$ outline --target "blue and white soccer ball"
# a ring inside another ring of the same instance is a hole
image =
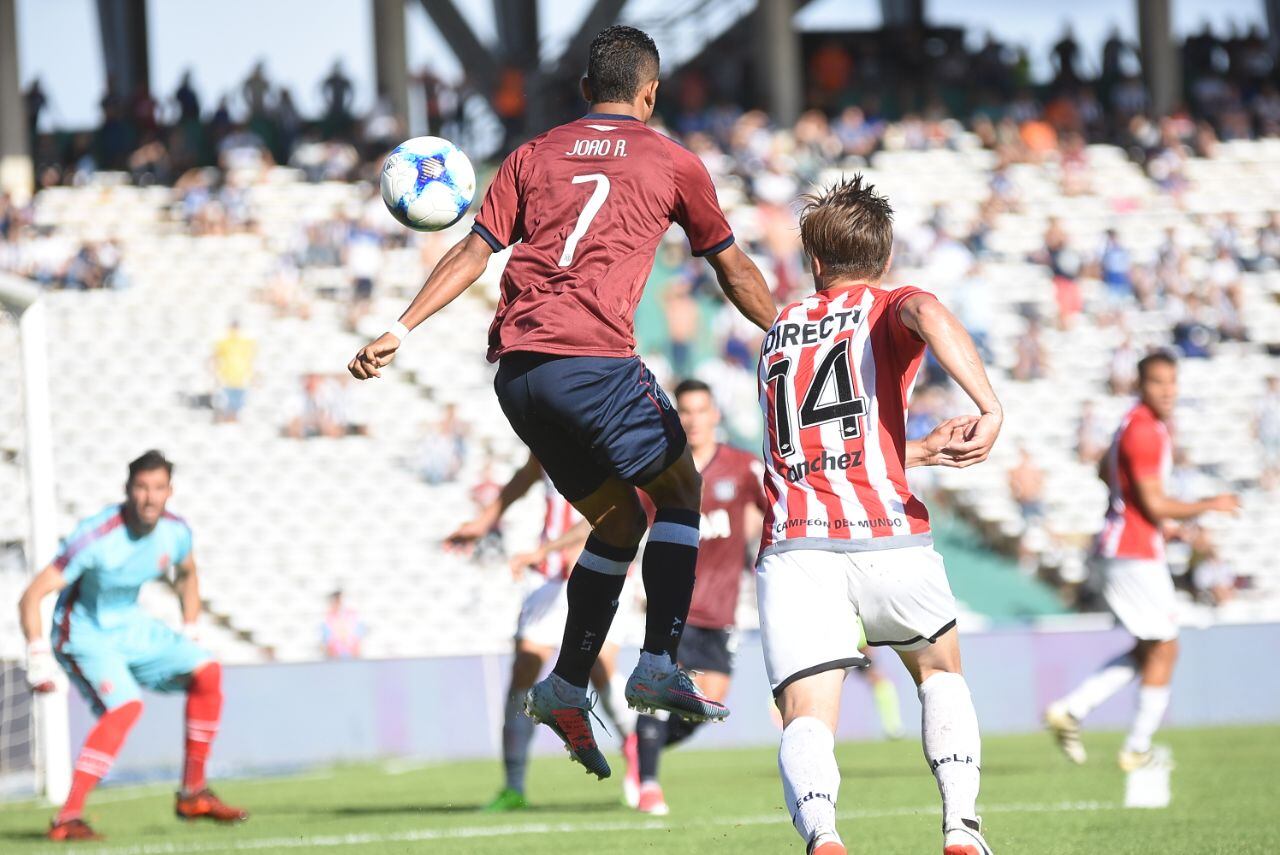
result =
[[[382,168],[380,181],[381,195],[390,213],[403,225],[418,231],[439,231],[456,223],[468,209],[474,197],[476,184],[473,166],[465,154],[451,142],[438,137],[424,136],[411,139],[397,146],[387,157]]]

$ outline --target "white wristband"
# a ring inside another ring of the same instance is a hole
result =
[[[396,321],[387,328],[386,332],[392,335],[402,342],[406,339],[409,333],[409,329],[401,321]]]

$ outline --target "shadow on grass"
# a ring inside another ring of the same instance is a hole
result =
[[[16,843],[31,843],[47,841],[46,832],[38,829],[7,831],[0,832],[0,842],[9,841]],[[0,849],[4,849],[1,845]]]
[[[279,814],[293,814],[304,813],[316,816],[330,816],[335,818],[369,816],[420,816],[429,815],[488,816],[501,817],[536,816],[553,813],[594,813],[621,812],[627,810],[622,804],[611,802],[591,802],[536,804],[516,811],[488,814],[483,811],[486,803],[463,803],[429,804],[419,803],[395,805],[354,805],[310,808],[302,811],[294,810],[280,810]],[[257,815],[269,815],[276,812],[269,809],[256,811]]]

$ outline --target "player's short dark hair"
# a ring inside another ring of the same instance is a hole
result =
[[[171,478],[173,470],[173,463],[166,458],[163,453],[155,449],[150,449],[128,464],[128,480],[130,484],[139,473],[163,469]]]
[[[807,195],[800,216],[801,238],[805,253],[821,262],[824,277],[878,279],[884,274],[892,254],[893,240],[893,212],[886,197],[876,193],[873,185],[863,183],[863,175],[855,174],[852,178],[842,180],[821,193]]]
[[[1156,350],[1141,358],[1137,364],[1137,370],[1139,382],[1145,381],[1152,365],[1165,365],[1176,368],[1177,364],[1177,360],[1175,356],[1169,352],[1164,350]]]
[[[587,78],[592,100],[597,103],[610,102],[630,102],[635,98],[641,86],[657,77],[659,70],[659,52],[652,38],[641,30],[626,25],[612,25],[600,31],[590,45],[587,72]]]
[[[697,392],[704,392],[710,395],[714,398],[711,387],[705,382],[695,378],[688,378],[680,382],[674,389],[674,396],[677,403],[681,397],[687,394]]]

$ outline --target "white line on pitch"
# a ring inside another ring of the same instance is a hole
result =
[[[669,821],[648,821],[580,823],[535,823],[432,829],[420,829],[388,833],[361,833],[299,837],[262,838],[221,842],[160,843],[121,847],[105,847],[76,850],[81,855],[167,855],[272,849],[323,848],[554,833],[605,833],[666,830],[674,826]],[[1119,808],[1118,804],[1107,802],[1082,801],[1045,804],[984,805],[982,813],[1037,813],[1110,810]],[[773,824],[786,825],[786,815],[779,809],[776,813],[683,823],[685,827],[726,827]],[[940,813],[938,805],[842,811],[837,815],[844,819],[869,819]]]

